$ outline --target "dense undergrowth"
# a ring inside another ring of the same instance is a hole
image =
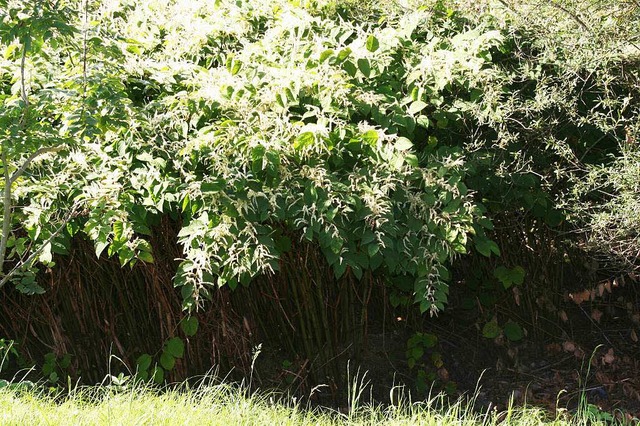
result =
[[[17,341],[20,355],[2,340],[3,353],[14,370],[37,362],[52,383],[67,375],[95,381],[104,375],[106,353],[115,353],[143,380],[181,379],[222,363],[248,373],[258,344],[281,349],[296,387],[328,382],[335,393],[342,383],[341,362],[360,355],[369,327],[382,328],[396,318],[412,318],[416,334],[407,344],[407,364],[421,368],[436,340],[421,329],[422,318],[445,310],[450,286],[465,286],[466,295],[452,301],[476,312],[478,328],[486,338],[516,342],[548,331],[537,321],[565,321],[560,305],[571,291],[574,303],[597,299],[595,290],[577,300],[575,282],[595,287],[599,281],[634,272],[637,265],[639,47],[637,28],[640,9],[635,1],[517,1],[411,0],[395,2],[236,1],[196,2],[67,1],[26,3],[0,0],[0,124],[3,220],[0,254],[2,294],[0,336]],[[417,373],[425,385],[445,376],[435,359],[436,371]],[[633,300],[622,300],[626,316],[640,318]]]

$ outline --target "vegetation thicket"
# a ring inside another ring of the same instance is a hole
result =
[[[0,254],[3,318],[0,333],[19,342],[28,355],[34,338],[53,348],[43,370],[52,381],[69,368],[86,378],[100,369],[104,353],[88,357],[80,353],[92,330],[107,330],[117,352],[141,378],[159,381],[194,360],[198,334],[215,329],[218,341],[235,349],[207,346],[199,366],[223,354],[251,359],[250,347],[260,339],[279,342],[300,362],[300,370],[315,371],[319,380],[340,376],[336,361],[358,353],[370,322],[382,321],[394,309],[433,315],[445,308],[451,284],[493,280],[499,285],[485,300],[490,315],[483,319],[484,336],[521,340],[537,324],[497,315],[499,295],[512,290],[518,306],[521,292],[561,299],[567,267],[580,273],[596,251],[607,266],[629,272],[637,266],[638,227],[639,39],[637,28],[640,9],[636,1],[572,0],[510,1],[416,0],[372,2],[336,1],[89,1],[25,2],[0,0],[0,126],[3,208]]]

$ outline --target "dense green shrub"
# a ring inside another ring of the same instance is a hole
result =
[[[288,250],[290,236],[317,242],[338,278],[348,271],[359,279],[365,270],[382,270],[388,277],[407,275],[415,278],[410,292],[423,311],[441,309],[446,298],[447,262],[457,253],[465,253],[468,237],[474,233],[478,244],[491,247],[482,232],[483,207],[473,201],[464,181],[467,170],[460,148],[442,145],[419,129],[448,123],[445,115],[432,120],[425,114],[438,99],[431,97],[452,78],[468,79],[484,62],[483,54],[497,42],[498,34],[478,30],[457,39],[451,59],[436,40],[422,47],[414,41],[427,36],[430,14],[424,10],[409,14],[393,27],[370,29],[309,14],[307,9],[276,1],[259,4],[223,3],[207,7],[178,2],[170,7],[152,2],[133,7],[115,2],[78,13],[91,15],[92,21],[79,21],[63,42],[42,43],[42,51],[28,52],[26,65],[22,68],[19,55],[7,55],[3,76],[28,68],[31,79],[23,83],[33,109],[47,109],[42,119],[27,117],[37,123],[48,122],[49,131],[66,137],[46,140],[64,151],[23,176],[14,195],[16,204],[31,203],[27,208],[15,209],[12,221],[27,234],[10,240],[14,260],[31,241],[45,243],[38,259],[46,264],[52,261],[50,252],[63,252],[73,234],[81,232],[95,242],[96,254],[118,255],[122,264],[154,260],[144,237],[158,214],[170,214],[184,222],[179,237],[185,253],[176,278],[189,309],[215,285],[247,284],[254,275],[277,271],[280,254]],[[20,52],[25,40],[12,37],[28,9],[12,12],[17,20],[6,20],[8,49]],[[73,210],[63,230],[48,241],[58,225],[54,215]],[[439,71],[422,59],[430,53],[437,62],[450,62],[450,69]],[[38,25],[48,28],[57,25],[52,13],[38,18]],[[22,95],[16,90],[6,95],[5,105],[15,104]],[[17,127],[23,116],[19,107],[11,124]],[[20,129],[26,139],[34,140],[29,129]],[[40,291],[33,282],[24,291]],[[53,92],[65,106],[59,110]],[[65,115],[70,103],[78,107]],[[42,89],[32,83],[41,78]]]
[[[637,9],[628,4],[609,8],[602,2],[545,3],[542,8],[529,3],[440,1],[371,4],[355,12],[349,2],[323,3],[274,0],[258,2],[59,2],[32,6],[3,1],[1,30],[4,58],[0,64],[3,169],[5,176],[5,237],[9,250],[5,270],[27,263],[14,277],[21,292],[42,292],[30,270],[34,252],[42,265],[52,265],[52,253],[64,254],[72,237],[80,232],[94,242],[97,255],[118,256],[122,265],[154,261],[147,238],[159,216],[168,215],[182,224],[179,240],[184,252],[174,283],[182,292],[185,308],[193,309],[218,286],[248,285],[255,276],[276,272],[294,237],[317,243],[337,278],[349,273],[358,279],[369,269],[389,278],[396,302],[414,300],[423,312],[442,309],[447,296],[448,264],[472,246],[485,257],[500,251],[484,232],[493,228],[489,218],[531,217],[547,226],[557,226],[577,209],[578,200],[563,202],[590,168],[604,165],[605,173],[630,170],[627,161],[610,158],[620,153],[618,142],[635,138],[637,75],[624,70],[633,49]],[[624,201],[635,190],[608,180]],[[611,213],[617,206],[591,197],[599,208]],[[596,223],[621,223],[620,218],[598,215]],[[26,173],[10,178],[24,163]],[[593,194],[587,185],[580,194]]]

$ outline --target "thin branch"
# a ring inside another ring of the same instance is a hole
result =
[[[26,68],[27,44],[25,41],[22,51],[20,71],[21,75],[21,97],[25,104],[25,109],[28,109],[30,104],[26,90],[26,75],[25,77]]]
[[[25,125],[29,110],[30,105],[26,88],[26,65],[27,47],[27,43],[23,41],[23,46],[21,58],[20,72],[21,90],[21,97],[25,105],[20,121],[20,127],[23,127]],[[30,37],[30,35],[27,36]]]
[[[4,176],[4,183],[5,185],[3,193],[3,216],[2,235],[0,239],[0,274],[2,271],[5,259],[8,240],[11,222],[11,212],[12,208],[11,201],[11,179],[8,168],[5,142],[3,139],[2,148],[2,157]]]
[[[578,23],[584,30],[588,31],[590,30],[588,26],[584,23],[577,14],[571,11],[560,4],[557,3],[553,0],[547,0],[548,3],[554,7],[564,12],[565,13]]]
[[[578,15],[561,5],[557,3],[553,0],[544,0],[553,7],[557,8],[565,13],[578,23],[583,29],[588,31],[589,27],[585,23]],[[498,0],[501,4],[513,12],[518,14],[518,12],[513,6],[509,4],[504,0]]]
[[[79,208],[79,204],[75,204],[71,210],[67,214],[60,225],[43,243],[38,249],[31,253],[29,257],[23,262],[18,263],[14,268],[5,275],[4,275],[0,281],[0,289],[22,268],[29,265],[37,258],[47,245],[49,245],[62,231],[66,226],[70,219],[75,215]]]
[[[2,235],[0,238],[0,276],[2,276],[10,230],[12,209],[11,200],[11,189],[14,178],[10,175],[6,147],[6,140],[2,139],[2,157],[4,181],[3,200],[3,216]],[[27,118],[29,110],[29,101],[26,89],[26,58],[28,49],[26,40],[23,40],[23,45],[21,58],[20,71],[21,97],[24,103],[24,108],[19,123],[19,128],[24,128]]]
[[[83,39],[82,65],[83,73],[82,98],[82,103],[81,118],[84,119],[86,109],[87,87],[87,56],[88,46],[87,42],[88,24],[88,0],[84,0],[84,6]]]
[[[63,146],[58,146],[54,147],[42,147],[30,155],[24,162],[11,176],[9,180],[10,184],[14,183],[16,179],[20,177],[25,171],[33,160],[42,155],[48,153],[53,152],[57,152],[63,149]]]

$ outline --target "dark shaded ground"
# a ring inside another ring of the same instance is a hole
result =
[[[521,341],[511,342],[502,335],[492,340],[483,336],[480,315],[458,307],[451,308],[437,318],[425,320],[423,331],[438,336],[438,345],[425,351],[421,364],[409,369],[405,352],[408,338],[412,335],[409,327],[400,327],[388,333],[370,335],[368,348],[362,365],[373,385],[373,398],[379,401],[388,401],[390,383],[409,383],[415,395],[420,368],[435,376],[434,389],[445,389],[448,382],[456,385],[452,396],[473,392],[480,385],[476,408],[496,407],[499,411],[507,406],[512,395],[517,403],[541,406],[553,413],[558,409],[576,410],[583,394],[591,408],[614,414],[619,419],[640,419],[640,307],[636,282],[629,282],[626,286],[616,281],[614,285],[565,294],[564,299],[551,315],[535,329],[524,325],[527,334]],[[434,355],[442,357],[442,364],[434,362]],[[398,318],[396,325],[402,325],[404,319]]]

